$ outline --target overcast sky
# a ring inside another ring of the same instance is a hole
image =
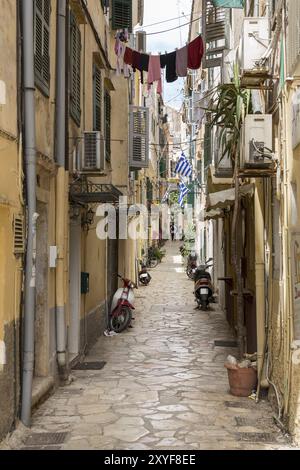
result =
[[[192,0],[145,0],[145,8],[144,25],[143,29],[148,33],[152,33],[162,31],[179,26],[179,24],[189,23],[190,17]],[[186,26],[169,32],[152,35],[147,36],[147,52],[158,53],[171,52],[184,45],[188,39],[189,27]],[[165,103],[175,107],[179,109],[182,101],[182,96],[176,96],[182,91],[183,85],[183,80],[179,78],[176,82],[169,84],[165,84],[164,89],[164,97]],[[176,17],[177,19],[164,23],[152,26],[148,26],[155,23],[171,19]]]

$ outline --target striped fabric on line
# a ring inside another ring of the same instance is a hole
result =
[[[183,152],[176,166],[175,171],[177,173],[183,176],[190,177],[192,176],[192,168],[190,164],[190,163],[184,154]]]

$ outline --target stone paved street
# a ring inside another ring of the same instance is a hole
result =
[[[273,423],[271,408],[267,402],[256,403],[248,398],[236,398],[228,393],[228,381],[224,361],[229,353],[235,353],[235,349],[215,347],[214,339],[233,339],[221,312],[216,307],[207,313],[194,310],[193,283],[186,277],[178,252],[178,244],[168,245],[168,258],[152,272],[152,285],[138,289],[134,328],[116,337],[101,337],[88,356],[87,361],[106,361],[106,365],[102,371],[73,371],[74,380],[70,386],[60,389],[35,412],[33,419],[33,427],[23,440],[25,449],[31,446],[27,436],[48,432],[67,432],[65,442],[52,448],[71,449],[191,449],[282,449],[290,447],[287,440]]]

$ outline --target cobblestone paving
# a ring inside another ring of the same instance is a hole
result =
[[[87,361],[107,361],[105,368],[100,371],[72,371],[75,379],[70,386],[61,388],[36,411],[33,418],[33,426],[28,435],[34,437],[39,433],[57,433],[66,432],[64,443],[51,447],[65,449],[138,449],[152,450],[167,449],[204,450],[223,449],[283,449],[290,448],[288,441],[273,423],[271,407],[264,401],[257,404],[249,398],[236,398],[228,393],[228,381],[224,361],[229,353],[235,353],[236,349],[215,347],[214,340],[233,339],[222,313],[216,308],[206,313],[194,310],[193,285],[185,275],[178,252],[178,244],[168,245],[168,256],[164,263],[152,271],[152,286],[140,288],[137,294],[134,328],[116,337],[101,337],[88,356]],[[33,442],[24,438],[22,446],[29,449]],[[47,445],[40,445],[35,448],[52,448]]]

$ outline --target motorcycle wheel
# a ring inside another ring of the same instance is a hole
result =
[[[194,274],[191,269],[188,268],[186,271],[186,273],[189,279],[194,280],[194,276],[195,278]]]
[[[148,263],[150,268],[154,268],[157,267],[158,263],[158,260],[155,258],[151,258],[153,259],[150,259]]]
[[[148,277],[147,279],[145,278],[141,279],[140,278],[140,283],[146,286],[148,286],[150,282],[150,280]]]
[[[131,309],[127,307],[123,307],[121,311],[118,315],[110,317],[110,329],[117,333],[121,333],[122,332],[130,325],[132,318],[132,314]]]

